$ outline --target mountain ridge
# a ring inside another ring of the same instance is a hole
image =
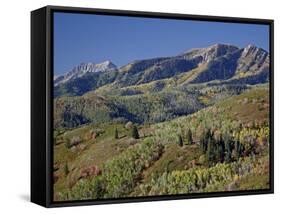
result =
[[[121,88],[133,85],[138,85],[173,77],[193,71],[192,78],[191,77],[185,81],[185,84],[197,84],[209,82],[214,80],[227,81],[231,81],[238,84],[240,79],[245,84],[254,84],[268,82],[269,72],[269,53],[263,49],[255,46],[251,44],[243,48],[228,44],[215,44],[208,47],[191,49],[179,55],[168,57],[163,57],[140,60],[136,60],[119,68],[110,61],[106,61],[98,64],[92,63],[83,63],[75,67],[69,72],[62,76],[57,77],[54,81],[55,91],[55,95],[60,96],[65,94],[74,95],[81,95],[91,90],[95,90],[100,87],[109,84],[116,88]],[[90,86],[85,90],[80,90],[82,83]],[[74,93],[78,87],[80,93]],[[95,72],[95,76],[90,74]],[[94,82],[92,78],[95,78]]]
[[[58,76],[54,79],[54,85],[56,86],[60,84],[64,83],[70,80],[81,77],[87,73],[95,73],[108,71],[117,69],[117,66],[110,61],[108,60],[105,61],[100,63],[98,63],[96,64],[92,62],[86,63],[81,63],[73,68],[72,70],[62,75]]]

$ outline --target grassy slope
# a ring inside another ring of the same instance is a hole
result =
[[[105,162],[123,151],[130,146],[130,137],[128,137],[128,132],[123,125],[119,124],[105,124],[97,126],[88,125],[75,129],[67,131],[63,134],[63,138],[65,139],[63,143],[54,147],[55,152],[54,161],[55,164],[60,166],[55,174],[59,176],[59,180],[54,184],[55,191],[60,191],[66,188],[73,186],[77,181],[81,171],[81,169],[95,165],[99,167]],[[65,147],[66,139],[70,139],[75,136],[81,136],[82,142],[74,149],[69,149]],[[100,136],[96,137],[96,139],[87,139],[90,131],[97,129],[104,131]],[[119,132],[120,139],[117,140],[113,138],[114,134],[115,128],[117,128]],[[64,168],[64,164],[68,164],[69,170],[70,170],[69,174],[65,177]]]
[[[184,134],[185,130],[189,128],[191,129],[195,136],[194,136],[197,140],[201,132],[202,126],[208,127],[214,130],[217,129],[223,129],[223,131],[227,131],[227,128],[233,128],[233,126],[237,126],[240,124],[246,126],[254,120],[257,123],[261,123],[265,122],[269,120],[269,90],[265,87],[253,89],[239,95],[228,98],[223,101],[217,103],[213,106],[208,107],[188,116],[179,117],[171,121],[155,124],[156,129],[159,130],[157,134],[161,137],[168,139],[174,136],[169,135],[164,134],[169,133]]]
[[[166,172],[171,172],[175,170],[185,171],[192,167],[192,161],[195,160],[195,164],[198,164],[200,153],[197,145],[188,145],[180,147],[174,143],[178,134],[182,134],[185,142],[184,132],[189,128],[192,129],[194,141],[197,141],[201,131],[202,124],[208,127],[222,129],[223,125],[227,129],[235,127],[238,121],[246,127],[253,119],[258,123],[268,122],[269,115],[268,114],[269,110],[268,89],[266,87],[255,89],[227,99],[211,107],[202,110],[189,116],[185,116],[169,121],[149,126],[139,127],[142,138],[139,142],[143,141],[144,136],[149,136],[166,145],[163,153],[160,158],[143,171],[141,178],[132,194],[138,193],[138,188],[139,184],[147,183],[156,175],[160,175]],[[61,191],[72,186],[77,180],[81,169],[92,165],[96,165],[100,166],[114,157],[122,155],[125,150],[130,146],[130,137],[128,137],[128,130],[124,129],[124,124],[106,124],[99,126],[86,126],[68,131],[64,135],[65,139],[76,135],[85,136],[92,128],[99,128],[106,131],[94,140],[85,140],[80,144],[85,144],[85,148],[81,150],[69,151],[63,143],[55,147],[55,163],[59,164],[61,168],[56,172],[59,176],[59,180],[55,185],[55,192]],[[236,185],[238,189],[249,189],[261,187],[266,187],[268,184],[268,174],[262,174],[260,175],[249,175],[240,179]],[[69,163],[70,172],[66,177],[63,172],[63,163]],[[120,139],[116,140],[113,138],[116,126],[118,128]],[[257,180],[253,182],[255,176]]]
[[[215,129],[222,130],[222,126],[225,126],[231,130],[236,126],[237,121],[246,127],[252,122],[254,117],[256,123],[263,123],[269,119],[268,98],[268,89],[264,88],[256,88],[258,89],[251,90],[240,95],[229,98],[224,101],[218,103],[214,106],[201,110],[198,112],[189,116],[180,117],[174,120],[155,125],[155,132],[158,140],[167,144],[165,151],[161,158],[150,168],[144,173],[144,180],[140,183],[145,183],[153,177],[153,174],[161,174],[175,170],[185,170],[190,168],[192,159],[196,165],[200,165],[199,163],[200,153],[197,145],[187,145],[182,148],[175,144],[172,143],[176,141],[178,133],[184,137],[184,131],[190,128],[194,134],[193,138],[195,142],[198,141],[201,133],[201,125],[205,117],[206,126]],[[238,189],[253,188],[255,189],[261,186],[268,187],[269,178],[267,173],[259,175],[255,174],[256,175],[249,175],[245,178],[239,181]],[[255,176],[258,180],[257,182],[253,182]],[[137,194],[138,186],[135,192],[132,194]]]
[[[202,65],[197,68],[191,70],[187,72],[181,73],[173,77],[152,81],[148,83],[145,83],[137,85],[128,86],[120,88],[116,87],[115,83],[108,84],[99,88],[95,91],[95,93],[100,94],[110,94],[114,93],[115,94],[119,91],[130,90],[134,90],[143,93],[150,93],[156,86],[159,82],[165,86],[160,90],[169,89],[176,89],[174,88],[190,82],[206,68],[206,65]]]

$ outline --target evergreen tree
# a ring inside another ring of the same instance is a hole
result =
[[[69,170],[67,162],[64,166],[64,173],[66,177],[69,173]]]
[[[132,129],[132,137],[135,139],[139,139],[139,135],[137,127],[134,125]]]
[[[183,144],[183,140],[181,135],[178,135],[178,142],[177,142],[179,146],[181,146],[182,148]]]
[[[114,132],[115,136],[114,135],[115,139],[118,139],[119,137],[117,127],[115,130],[115,134]]]
[[[213,147],[214,151],[214,162],[220,162],[220,148],[219,141],[218,140],[214,140],[214,149]]]
[[[192,137],[192,133],[190,129],[188,129],[187,134],[187,140],[188,144],[192,144],[193,140]]]
[[[205,134],[205,140],[208,141],[208,139],[213,137],[213,134],[209,128],[208,128]]]
[[[211,135],[210,134],[210,130],[208,129],[209,130],[205,132],[201,135],[200,142],[200,148],[201,152],[205,154],[207,150],[208,140]]]
[[[238,141],[240,140],[236,140],[234,146],[234,151],[235,159],[237,160],[241,157],[242,151],[242,146],[240,142]]]
[[[67,138],[65,143],[65,147],[68,149],[72,148],[71,147],[70,140],[71,139]]]
[[[218,150],[219,154],[219,160],[221,163],[224,162],[225,149],[225,145],[224,141],[222,137],[222,135],[220,135],[218,143],[219,145],[219,152]]]
[[[231,162],[231,152],[232,154],[231,149],[231,141],[228,136],[225,138],[225,158],[224,158],[227,163]]]
[[[212,138],[213,137],[210,137],[207,142],[208,142],[207,145],[207,147],[206,158],[209,163],[209,165],[215,161],[215,155],[214,146],[214,142]]]
[[[200,143],[200,149],[201,153],[205,153],[205,136],[203,135],[201,135],[199,143]]]

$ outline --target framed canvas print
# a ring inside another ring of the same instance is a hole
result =
[[[31,13],[31,149],[31,201],[38,204],[48,207],[179,199],[273,193],[273,20],[158,13],[47,6]]]

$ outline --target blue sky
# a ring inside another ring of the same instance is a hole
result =
[[[150,58],[155,57],[176,55],[192,48],[205,47],[217,43],[233,44],[239,47],[243,47],[249,44],[253,44],[266,50],[269,50],[269,26],[265,25],[247,24],[181,20],[175,20],[129,17],[66,13],[55,12],[54,17],[54,69],[55,75],[63,74],[82,62],[91,62],[98,63],[107,60],[111,61],[118,66],[124,65],[134,60]]]

